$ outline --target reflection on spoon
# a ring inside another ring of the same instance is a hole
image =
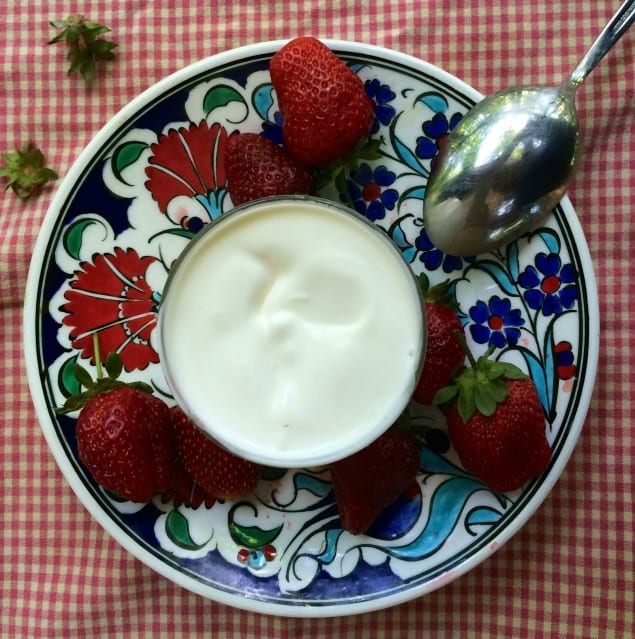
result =
[[[507,89],[486,98],[469,111],[449,135],[445,145],[435,160],[427,186],[423,212],[424,225],[430,240],[445,253],[461,256],[475,255],[497,248],[512,241],[541,222],[563,196],[579,160],[579,127],[574,98],[576,90],[599,61],[626,31],[635,19],[635,0],[626,0],[564,84],[556,87],[524,87]]]

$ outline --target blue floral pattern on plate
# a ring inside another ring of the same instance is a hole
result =
[[[538,384],[554,455],[549,470],[523,489],[510,494],[495,494],[463,470],[446,437],[444,417],[436,408],[411,404],[411,419],[430,427],[432,435],[421,453],[421,470],[416,487],[383,513],[366,536],[352,536],[340,528],[327,468],[268,470],[253,497],[236,503],[217,501],[189,508],[158,497],[146,505],[122,502],[97,486],[78,460],[74,435],[75,416],[57,416],[53,409],[76,389],[71,372],[76,361],[90,368],[90,336],[97,331],[104,351],[118,350],[124,362],[124,377],[145,379],[170,402],[155,343],[156,316],[169,268],[188,242],[204,225],[233,207],[227,192],[222,157],[227,137],[234,131],[256,131],[280,142],[280,116],[268,73],[268,61],[279,44],[272,43],[214,58],[186,69],[140,97],[108,125],[81,156],[53,203],[38,242],[25,313],[26,338],[36,345],[26,351],[30,382],[44,431],[60,466],[86,506],[121,543],[154,568],[191,590],[233,605],[266,612],[310,616],[359,612],[394,604],[440,587],[487,557],[531,515],[556,480],[578,437],[593,383],[597,345],[596,292],[586,247],[570,205],[565,200],[547,224],[495,253],[464,259],[442,254],[429,241],[420,215],[431,164],[446,136],[478,96],[463,84],[429,65],[390,51],[335,41],[331,44],[360,76],[377,109],[372,135],[381,141],[379,160],[364,162],[345,176],[343,193],[331,184],[320,195],[352,203],[355,209],[384,228],[416,272],[425,271],[432,282],[449,279],[466,332],[477,352],[494,345],[496,357],[520,364]]]

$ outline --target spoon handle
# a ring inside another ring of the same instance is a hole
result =
[[[589,49],[583,58],[572,72],[566,82],[568,89],[575,90],[580,85],[599,62],[635,21],[635,0],[626,0],[614,15]]]

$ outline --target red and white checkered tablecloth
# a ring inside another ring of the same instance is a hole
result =
[[[569,192],[589,243],[598,282],[602,328],[598,378],[588,418],[572,458],[549,497],[520,532],[489,560],[444,588],[400,606],[358,616],[291,620],[232,609],[188,592],[148,568],[118,545],[82,506],[63,477],[47,447],[35,415],[25,377],[21,328],[24,288],[32,247],[56,185],[34,200],[22,204],[9,190],[0,197],[0,359],[2,543],[0,638],[166,637],[321,638],[401,637],[462,638],[625,638],[635,636],[633,541],[633,460],[635,456],[635,341],[633,337],[635,286],[629,259],[635,248],[635,30],[625,36],[579,91],[578,102],[584,137],[584,160]],[[177,3],[164,0],[87,0],[81,4],[50,0],[5,0],[1,7],[0,151],[12,150],[30,139],[44,150],[50,165],[63,175],[94,134],[133,97],[163,77],[203,57],[241,45],[305,34],[377,44],[417,56],[441,67],[485,93],[517,83],[551,83],[564,78],[617,7],[617,0],[479,0],[367,0],[287,0],[227,2],[212,0]],[[48,22],[76,11],[109,26],[118,45],[116,61],[105,65],[96,85],[88,89],[77,76],[67,77],[63,47],[46,45],[55,32]]]

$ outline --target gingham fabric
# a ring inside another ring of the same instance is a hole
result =
[[[635,345],[633,336],[635,285],[630,259],[635,247],[635,136],[635,30],[625,36],[579,91],[578,102],[584,137],[584,158],[569,192],[589,243],[598,281],[602,327],[598,378],[588,418],[575,451],[553,491],[529,522],[489,560],[444,588],[400,606],[358,616],[302,620],[263,616],[223,606],[188,592],[152,571],[122,548],[94,521],[72,492],[50,454],[35,415],[25,377],[21,328],[24,286],[33,244],[57,183],[38,198],[23,205],[10,191],[0,196],[0,359],[2,548],[0,637],[4,638],[169,637],[344,639],[403,637],[457,638],[626,638],[634,636],[633,496]],[[50,0],[4,0],[1,7],[0,151],[13,150],[29,138],[45,152],[50,165],[63,175],[94,134],[135,95],[165,76],[198,59],[239,45],[306,34],[378,44],[422,58],[455,74],[484,93],[518,83],[554,83],[564,78],[617,7],[617,0],[455,0],[451,2],[436,0],[282,0],[263,2],[104,0],[77,4]],[[78,76],[67,77],[64,47],[46,45],[55,32],[48,22],[77,11],[112,28],[111,38],[119,43],[116,62],[105,64],[94,87],[88,89]]]

